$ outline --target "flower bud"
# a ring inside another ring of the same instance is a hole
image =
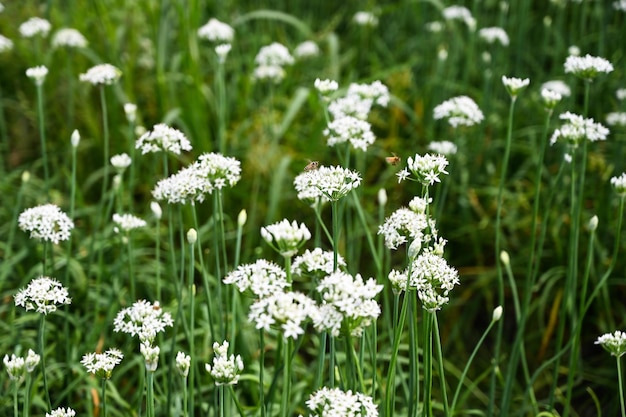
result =
[[[187,233],[187,238],[188,242],[190,245],[194,245],[196,243],[197,239],[197,232],[195,229],[191,228]]]
[[[247,213],[245,209],[242,209],[239,213],[237,221],[238,227],[243,227],[245,224],[247,220]]]
[[[158,202],[154,201],[153,200],[150,204],[150,208],[154,216],[157,220],[162,218],[162,210]]]
[[[588,226],[590,231],[592,231],[592,232],[596,230],[598,225],[598,220],[599,222],[597,215],[594,215],[590,220]]]
[[[30,175],[29,171],[24,171],[22,174],[21,178],[23,183],[27,183],[30,179]]]
[[[503,308],[502,306],[498,306],[493,310],[492,321],[495,322],[499,320],[500,320],[501,317],[503,312]]]
[[[387,194],[385,189],[383,188],[379,189],[379,190],[377,195],[379,204],[381,206],[385,206],[387,202]]]
[[[508,252],[505,251],[501,251],[500,256],[500,258],[503,264],[505,265],[509,265],[510,263],[510,258]]]
[[[80,139],[80,135],[78,130],[76,129],[72,132],[71,137],[71,145],[75,148],[79,145]]]

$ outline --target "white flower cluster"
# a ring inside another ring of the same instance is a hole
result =
[[[528,78],[524,79],[513,77],[507,77],[503,75],[502,78],[502,82],[505,87],[512,98],[514,98],[525,88],[529,85],[530,81]]]
[[[606,119],[607,124],[611,126],[626,126],[626,112],[612,112],[607,114]]]
[[[510,42],[507,34],[505,30],[499,27],[486,27],[480,29],[478,33],[479,37],[485,41],[490,44],[494,44],[495,42],[499,42],[503,46],[508,46]]]
[[[290,285],[287,281],[286,273],[281,267],[274,263],[263,259],[259,259],[255,263],[242,265],[238,266],[237,269],[227,274],[223,281],[226,284],[235,284],[240,292],[244,292],[248,290],[257,298],[263,298],[282,291]]]
[[[317,169],[304,172],[295,178],[294,183],[299,199],[311,201],[313,204],[321,202],[324,198],[331,201],[336,201],[345,196],[352,190],[358,187],[362,181],[359,173],[339,166],[330,167],[322,166]]]
[[[0,35],[0,53],[2,53],[11,50],[13,47],[13,42],[8,38],[2,35]]]
[[[48,71],[47,67],[43,66],[39,66],[35,67],[29,68],[26,71],[26,76],[29,78],[33,79],[33,80],[37,86],[41,86],[43,83],[48,73]]]
[[[240,375],[244,368],[243,362],[239,354],[236,356],[232,354],[228,356],[229,341],[224,341],[221,345],[216,342],[213,344],[213,348],[215,355],[212,364],[205,364],[205,368],[215,381],[215,385],[234,385],[239,381]]]
[[[429,143],[427,149],[441,155],[448,156],[453,155],[457,153],[457,145],[452,142],[443,140],[445,141],[434,141]]]
[[[327,146],[333,146],[344,143],[349,142],[353,148],[366,151],[369,146],[373,144],[376,139],[371,129],[370,123],[364,120],[351,116],[345,116],[334,120],[328,124],[328,127],[322,132],[327,138]]]
[[[322,305],[312,311],[311,318],[317,331],[328,331],[335,337],[339,336],[342,328],[348,330],[352,336],[360,336],[364,328],[368,327],[381,313],[380,307],[374,299],[383,289],[383,285],[378,285],[372,277],[365,282],[360,275],[352,276],[346,272],[336,271],[324,277],[316,288],[322,298]]]
[[[160,353],[160,346],[153,346],[150,342],[146,341],[142,341],[140,345],[140,352],[144,357],[146,369],[149,372],[155,372],[158,366],[158,362]]]
[[[73,409],[69,408],[67,408],[60,407],[56,409],[51,411],[50,413],[46,413],[45,417],[75,417],[76,413]]]
[[[62,305],[67,305],[71,304],[71,300],[68,295],[68,290],[59,282],[54,279],[45,276],[41,276],[32,280],[26,288],[19,291],[14,297],[16,305],[23,307],[27,310],[34,310],[39,313],[46,315],[57,310],[57,304]]]
[[[307,406],[311,411],[310,417],[378,417],[378,412],[377,407],[370,396],[357,392],[353,393],[349,389],[346,393],[338,388],[333,388],[323,387],[311,395],[306,402]]]
[[[416,176],[416,180],[424,186],[432,185],[436,182],[440,182],[439,176],[442,174],[449,174],[445,169],[448,164],[448,161],[446,157],[442,155],[436,155],[428,153],[422,156],[416,153],[415,157],[409,157],[407,160],[407,168],[401,171],[397,174],[400,182],[410,176],[409,171]]]
[[[292,274],[299,276],[310,276],[320,278],[333,272],[334,253],[331,251],[324,251],[320,248],[315,248],[313,251],[307,250],[301,255],[295,258],[292,265]],[[337,263],[340,269],[346,267],[346,263],[343,257],[338,254]]]
[[[120,154],[118,154],[111,157],[110,160],[111,163],[114,168],[119,171],[122,172],[131,165],[132,161],[132,160],[128,154],[124,153]]]
[[[379,24],[378,18],[375,14],[365,11],[357,11],[353,17],[353,22],[360,26],[367,27],[375,27]]]
[[[300,335],[304,333],[303,324],[310,316],[311,312],[315,309],[315,305],[314,301],[302,293],[294,292],[277,292],[269,296],[256,301],[251,307],[248,318],[250,322],[255,323],[256,329],[270,330],[271,326],[279,326],[285,338],[291,338],[295,340]]]
[[[92,67],[85,73],[79,75],[80,81],[91,83],[93,85],[111,85],[117,82],[122,75],[121,70],[111,64],[106,63],[104,64],[100,64]]]
[[[560,120],[568,121],[554,132],[550,140],[552,146],[558,141],[563,141],[572,147],[576,147],[585,139],[592,142],[605,140],[610,131],[600,123],[595,123],[593,119],[589,118],[586,119],[579,115],[574,114],[569,111],[560,115]]]
[[[173,326],[173,321],[171,315],[161,309],[159,302],[151,303],[145,300],[139,300],[130,307],[124,308],[119,312],[114,320],[114,332],[120,332],[127,333],[133,336],[137,335],[142,343],[147,342],[151,344],[158,333],[163,332],[167,326]]]
[[[582,57],[570,55],[566,59],[564,66],[566,73],[572,73],[579,77],[587,80],[591,80],[601,73],[611,73],[614,69],[611,63],[607,60],[601,57],[596,57],[588,54]]]
[[[224,63],[226,59],[227,56],[232,48],[231,44],[227,43],[222,44],[218,45],[215,48],[215,52],[218,57],[218,59],[220,63]]]
[[[617,99],[621,101],[625,100],[626,98],[626,88],[621,88],[617,89],[615,94]]]
[[[269,80],[278,83],[284,78],[285,74],[284,67],[288,65],[292,65],[295,61],[293,57],[285,46],[277,42],[272,43],[272,44],[262,47],[257,54],[255,58],[256,67],[253,74],[253,79],[260,80],[268,79]]]
[[[137,149],[141,149],[142,154],[161,152],[170,152],[177,155],[180,155],[182,151],[189,151],[193,149],[190,142],[185,135],[185,134],[177,129],[170,127],[165,124],[156,124],[152,130],[145,133],[136,140],[135,147]]]
[[[562,98],[561,94],[553,90],[545,88],[542,88],[541,92],[541,96],[544,104],[546,108],[550,110],[554,108],[558,102],[560,102]]]
[[[207,23],[198,29],[198,35],[200,38],[208,40],[212,42],[227,43],[232,43],[234,36],[234,29],[229,25],[214,18],[211,18]]]
[[[175,362],[175,366],[181,377],[187,378],[191,365],[191,359],[190,355],[186,355],[184,352],[180,351],[177,354]]]
[[[29,349],[26,358],[19,357],[13,354],[9,358],[8,354],[4,356],[3,361],[10,379],[19,384],[24,381],[27,373],[32,373],[35,368],[40,362],[40,356],[31,349]]]
[[[560,80],[552,80],[546,82],[542,84],[541,88],[542,90],[547,89],[559,94],[563,97],[569,97],[571,94],[571,90],[569,86],[564,82]]]
[[[315,88],[320,94],[320,95],[326,99],[328,99],[328,95],[332,93],[338,89],[338,84],[335,80],[325,79],[324,80],[317,78],[314,83]]]
[[[217,153],[207,153],[201,155],[194,163],[167,178],[160,180],[152,192],[155,200],[166,200],[170,203],[202,202],[207,194],[211,194],[214,189],[220,190],[227,186],[233,186],[241,179],[241,162],[232,157],[227,157]]]
[[[290,223],[286,218],[281,221],[261,228],[261,235],[265,241],[284,257],[293,257],[297,252],[311,237],[310,232],[304,223],[298,225],[296,221]]]
[[[434,108],[434,120],[446,119],[451,126],[455,128],[459,126],[472,126],[479,123],[484,119],[484,115],[476,103],[470,98],[466,96],[458,96],[445,101]]]
[[[449,301],[448,295],[451,290],[460,283],[458,272],[455,268],[451,267],[443,257],[429,250],[419,255],[413,262],[411,266],[409,281],[409,286],[416,289],[424,309],[433,312],[439,309]]]
[[[37,17],[33,17],[22,23],[19,27],[19,31],[22,37],[27,38],[31,38],[37,36],[46,37],[51,29],[51,25],[48,20]]]
[[[138,228],[146,227],[147,225],[146,221],[131,214],[120,214],[116,213],[113,214],[114,230],[116,233],[125,232],[125,233]]]
[[[332,101],[329,105],[328,110],[335,120],[347,116],[352,116],[363,120],[367,118],[374,104],[386,107],[390,100],[390,96],[388,88],[378,80],[370,84],[361,84],[353,83],[349,86],[345,96]]]
[[[615,176],[610,179],[610,183],[613,187],[614,188],[616,193],[621,197],[626,197],[626,173],[623,173],[619,176]]]
[[[599,344],[613,356],[619,357],[623,356],[626,351],[626,333],[618,330],[613,333],[607,333],[601,336],[596,340],[595,344]]]
[[[54,35],[52,39],[52,47],[55,48],[63,47],[74,48],[83,48],[87,47],[88,43],[86,39],[78,30],[71,28],[62,28],[57,31]]]
[[[383,235],[386,247],[395,250],[401,245],[408,242],[419,242],[420,246],[431,239],[428,228],[431,234],[436,235],[436,231],[434,228],[434,221],[427,216],[424,212],[416,211],[406,208],[400,208],[393,212],[390,216],[386,218],[384,223],[379,227],[378,234]]]
[[[462,21],[467,25],[470,30],[475,30],[476,26],[476,22],[475,18],[471,14],[470,10],[463,6],[454,5],[444,8],[442,12],[443,16],[446,21],[453,21],[458,20]]]
[[[613,2],[613,8],[616,10],[626,12],[626,0],[618,0]]]
[[[318,46],[315,42],[311,41],[305,41],[296,46],[294,50],[294,57],[297,59],[304,59],[314,57],[318,55],[320,51]]]
[[[82,357],[81,364],[85,366],[88,372],[93,374],[100,378],[107,379],[111,378],[112,371],[122,360],[124,355],[121,351],[115,348],[112,348],[102,353],[87,353]]]

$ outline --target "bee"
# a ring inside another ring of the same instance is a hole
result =
[[[391,156],[385,157],[386,162],[394,166],[398,165],[401,161],[401,158],[394,153],[393,152],[393,156]]]
[[[304,171],[310,171],[318,169],[319,166],[319,162],[317,161],[311,161],[304,167]]]
[[[154,309],[152,310],[159,311],[161,309],[160,305],[161,304],[157,301],[156,300],[152,307]]]

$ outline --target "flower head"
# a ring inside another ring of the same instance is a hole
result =
[[[618,330],[613,333],[607,333],[601,336],[596,340],[595,344],[599,344],[607,351],[613,356],[619,357],[623,356],[626,351],[626,333]]]
[[[246,264],[238,266],[235,270],[230,272],[223,280],[224,284],[235,284],[240,292],[250,291],[256,298],[263,298],[282,291],[289,286],[286,273],[281,267],[274,263],[263,259],[259,259],[254,264]]]
[[[16,305],[23,307],[27,310],[34,310],[45,315],[57,310],[57,304],[62,305],[66,305],[71,304],[71,300],[68,295],[68,290],[59,282],[54,279],[44,276],[32,280],[27,287],[19,291],[14,297]]]
[[[133,124],[136,120],[137,109],[137,105],[133,103],[125,103],[123,107],[128,122]]]
[[[11,357],[5,354],[3,361],[10,379],[19,384],[24,380],[27,373],[31,373],[40,362],[40,356],[31,349],[29,350],[26,358],[19,357],[12,353]]]
[[[476,27],[476,22],[475,18],[471,14],[470,10],[463,6],[453,5],[443,9],[443,16],[446,21],[453,21],[458,20],[462,21],[467,25],[470,30],[474,30]]]
[[[217,56],[220,63],[224,63],[231,49],[231,44],[227,43],[222,43],[224,44],[220,44],[215,47],[215,52]]]
[[[81,362],[86,368],[88,372],[93,374],[100,378],[107,379],[111,378],[112,371],[122,360],[124,355],[121,351],[115,348],[111,348],[103,353],[88,353],[83,356]]]
[[[457,270],[450,266],[444,258],[431,251],[425,251],[414,260],[411,266],[409,281],[409,287],[417,289],[418,296],[422,303],[424,309],[433,312],[439,309],[449,301],[448,294],[454,287],[460,283]]]
[[[143,154],[159,152],[170,152],[177,155],[181,155],[181,151],[190,151],[192,148],[191,144],[184,133],[174,128],[172,128],[164,124],[158,124],[153,127],[153,130],[145,133],[136,141],[135,146],[136,149],[141,149],[142,153]]]
[[[315,306],[314,301],[302,293],[296,292],[284,292],[276,292],[267,297],[257,300],[250,308],[248,319],[255,324],[256,329],[263,329],[268,332],[273,325],[279,327],[285,338],[297,339],[299,335],[304,334],[303,324],[309,317]]]
[[[421,243],[430,240],[430,235],[428,231],[430,228],[430,233],[436,234],[434,227],[434,223],[424,212],[416,212],[410,209],[404,208],[400,208],[392,213],[379,228],[378,233],[384,236],[385,246],[390,249],[396,249],[402,244],[416,241]]]
[[[334,272],[333,262],[334,264],[334,253],[331,251],[324,251],[320,248],[315,248],[313,251],[307,250],[301,255],[295,258],[292,265],[292,274],[299,276],[308,276],[315,277],[319,279]],[[343,257],[338,254],[337,259],[337,265],[339,269],[345,268],[347,266]]]
[[[444,156],[449,156],[453,155],[457,153],[457,146],[453,142],[447,141],[433,141],[428,144],[428,150]]]
[[[151,342],[143,341],[140,345],[140,352],[144,357],[146,369],[149,372],[155,372],[158,366],[158,362],[159,358],[160,350],[159,346],[152,346]]]
[[[542,84],[541,89],[547,89],[559,94],[564,97],[569,97],[571,94],[571,90],[569,86],[564,82],[560,80],[552,80],[546,82]]]
[[[232,354],[228,356],[229,341],[224,341],[221,345],[216,342],[213,344],[213,348],[215,355],[212,364],[205,364],[205,368],[215,381],[215,385],[234,385],[239,381],[240,375],[244,368],[243,362],[239,354],[236,356]]]
[[[112,85],[118,81],[122,74],[121,70],[110,64],[106,63],[104,64],[100,64],[92,67],[85,73],[79,76],[80,81],[91,83],[93,85]]]
[[[329,167],[322,166],[318,168],[319,169],[307,171],[297,177],[294,182],[297,191],[298,191],[298,199],[316,200],[323,197],[331,201],[336,201],[345,196],[352,190],[360,186],[361,178],[359,173],[339,166]]]
[[[121,173],[124,172],[125,169],[129,167],[132,162],[132,160],[127,153],[123,153],[122,154],[118,154],[111,157],[110,161],[113,167]]]
[[[35,67],[29,68],[26,71],[26,76],[29,78],[33,79],[35,83],[37,86],[41,86],[43,83],[48,73],[48,71],[47,67],[43,66],[39,66]]]
[[[613,8],[616,10],[626,12],[626,0],[617,0],[613,2]]]
[[[140,228],[146,227],[147,223],[143,220],[131,214],[120,214],[117,213],[113,214],[114,230],[117,234],[121,231],[125,233],[135,229]]]
[[[319,55],[319,48],[315,42],[311,41],[306,41],[301,43],[295,48],[294,53],[294,57],[297,59],[304,59],[312,57]]]
[[[45,417],[74,417],[77,413],[72,409],[68,407],[69,408],[67,408],[60,407],[56,409],[51,411],[50,413],[46,413]]]
[[[191,359],[190,355],[186,355],[183,351],[179,351],[176,357],[176,361],[175,365],[177,370],[181,377],[187,378],[191,365]]]
[[[503,28],[497,27],[486,27],[480,29],[478,33],[479,37],[487,42],[487,43],[492,44],[499,42],[503,46],[509,46],[509,38],[506,32]]]
[[[234,36],[234,29],[229,25],[214,18],[211,18],[206,24],[199,28],[198,32],[198,36],[202,39],[208,40],[212,42],[225,43],[232,43]]]
[[[55,48],[63,47],[74,48],[83,48],[87,47],[88,43],[86,39],[78,30],[71,28],[62,28],[57,31],[54,35],[52,39],[52,47]]]
[[[528,78],[524,79],[517,78],[513,77],[507,77],[503,75],[502,80],[503,84],[512,98],[514,98],[524,89],[529,85],[530,81]]]
[[[294,63],[294,59],[287,48],[283,45],[277,42],[273,42],[272,44],[261,47],[255,58],[255,63],[259,66],[274,66],[283,67],[287,65],[291,65]]]
[[[265,241],[284,257],[293,257],[297,252],[311,237],[310,232],[304,223],[298,225],[296,221],[289,223],[288,219],[284,219],[277,223],[270,225],[261,228],[261,235]]]
[[[586,119],[579,115],[567,112],[560,115],[560,119],[567,121],[558,130],[557,128],[550,139],[551,146],[558,141],[563,141],[572,147],[576,147],[585,139],[592,142],[605,140],[610,131],[600,123],[595,123],[593,119],[589,118]]]
[[[589,81],[594,79],[601,73],[610,73],[614,69],[611,63],[607,60],[601,57],[596,57],[588,54],[583,57],[575,56],[571,55],[567,57],[564,66],[566,73],[572,73],[579,77]]]
[[[358,274],[354,277],[346,272],[336,271],[323,278],[316,288],[322,298],[322,305],[313,311],[311,315],[315,328],[319,331],[327,330],[335,337],[339,336],[342,328],[346,329],[352,336],[360,336],[364,328],[368,326],[379,316],[381,311],[379,305],[374,299],[379,292],[383,290],[383,285],[378,285],[375,280],[371,278],[366,281]]]
[[[560,102],[562,98],[561,94],[553,90],[545,88],[542,88],[541,92],[541,96],[544,104],[547,109],[551,110]]]
[[[626,173],[623,173],[619,176],[611,177],[610,182],[613,187],[618,195],[623,198],[624,197],[626,197]]]
[[[307,406],[311,411],[311,416],[320,417],[333,417],[337,416],[348,417],[378,417],[378,410],[371,397],[361,393],[349,391],[345,392],[338,388],[333,388],[323,387],[311,395],[306,402]]]
[[[622,100],[626,99],[626,88],[620,88],[618,89],[617,89],[615,94],[617,99],[621,101],[624,101]]]
[[[0,53],[8,51],[12,49],[13,47],[13,42],[8,38],[2,35],[0,35]]]
[[[314,83],[315,89],[319,92],[321,96],[327,98],[328,95],[332,93],[338,89],[338,84],[335,80],[325,79],[324,80],[317,78]]]
[[[139,300],[130,307],[124,308],[119,312],[114,320],[114,332],[120,332],[127,333],[133,336],[137,335],[142,343],[147,342],[151,344],[158,333],[165,331],[165,327],[174,325],[171,315],[161,309],[159,302],[151,303],[145,300]]]
[[[22,37],[27,38],[31,38],[37,36],[46,37],[51,29],[51,25],[48,20],[37,17],[33,17],[22,23],[19,27],[19,31]]]
[[[359,149],[363,151],[367,150],[368,146],[373,144],[375,140],[375,136],[371,130],[371,125],[367,121],[351,116],[344,116],[330,122],[323,133],[327,138],[327,142],[328,146],[349,142],[355,149]]]
[[[425,186],[432,185],[436,182],[440,182],[439,176],[442,174],[449,174],[445,169],[448,164],[446,157],[442,155],[426,154],[422,156],[417,153],[414,158],[410,156],[407,160],[407,165],[410,172],[415,175],[420,183]]]
[[[378,24],[378,19],[376,15],[370,12],[364,11],[357,11],[353,17],[353,22],[360,26],[369,27],[376,27]]]
[[[466,96],[458,96],[445,101],[434,108],[434,120],[447,119],[448,123],[453,127],[464,126],[472,126],[479,123],[484,119],[484,115],[475,102],[470,98]]]
[[[626,112],[612,112],[607,114],[606,119],[607,124],[611,126],[626,126]]]

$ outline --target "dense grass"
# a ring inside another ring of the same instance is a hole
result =
[[[620,235],[620,200],[608,180],[624,172],[624,126],[612,126],[607,142],[592,143],[574,160],[577,168],[587,161],[584,188],[571,198],[572,172],[563,162],[564,146],[549,146],[545,141],[560,124],[558,114],[570,111],[604,123],[607,113],[626,110],[614,92],[624,87],[626,15],[601,1],[465,2],[480,27],[500,26],[508,33],[511,45],[488,44],[462,22],[446,22],[440,33],[428,30],[427,23],[442,20],[441,9],[452,4],[435,1],[335,2],[278,1],[274,2],[134,1],[13,1],[0,14],[0,33],[14,41],[13,50],[0,53],[0,257],[0,356],[36,349],[39,315],[15,306],[13,295],[42,273],[43,244],[17,228],[17,215],[29,207],[52,202],[70,214],[72,183],[71,133],[77,129],[82,137],[77,152],[74,223],[71,241],[51,246],[46,274],[66,285],[73,303],[46,317],[45,348],[47,376],[52,406],[69,406],[86,416],[102,415],[100,384],[80,363],[83,354],[117,347],[126,355],[107,385],[107,414],[112,416],[145,415],[144,366],[137,340],[113,331],[114,315],[138,299],[157,300],[176,323],[157,339],[162,355],[155,377],[156,415],[183,415],[183,388],[171,367],[176,350],[192,351],[194,415],[219,415],[220,392],[203,367],[213,359],[213,344],[229,337],[232,353],[241,354],[246,369],[233,392],[247,415],[259,415],[260,334],[247,319],[251,298],[237,294],[220,280],[238,265],[268,259],[283,265],[283,258],[261,239],[260,228],[286,218],[306,224],[315,235],[304,247],[332,250],[332,242],[316,225],[315,212],[296,197],[293,180],[311,160],[327,166],[345,163],[344,155],[324,143],[325,109],[313,86],[315,78],[335,79],[344,91],[350,83],[384,82],[392,96],[388,107],[374,107],[368,119],[378,140],[365,152],[353,151],[350,168],[361,171],[362,185],[340,205],[342,233],[336,246],[351,273],[374,278],[386,288],[377,298],[383,314],[362,340],[353,341],[363,365],[366,392],[385,414],[386,385],[399,308],[386,277],[390,269],[406,266],[406,250],[387,251],[376,233],[384,218],[423,191],[416,183],[398,182],[395,174],[406,165],[407,158],[426,153],[429,142],[446,139],[457,143],[461,152],[450,158],[449,174],[429,189],[440,235],[449,241],[444,256],[459,271],[461,284],[450,293],[450,301],[437,315],[443,363],[435,355],[432,398],[436,416],[443,413],[444,391],[451,402],[465,365],[500,303],[505,315],[486,337],[469,368],[456,408],[457,415],[501,415],[532,415],[538,411],[575,415],[617,415],[620,409],[615,360],[594,342],[599,335],[624,328],[624,250]],[[162,204],[163,218],[156,220],[149,207],[156,182],[192,162],[202,153],[220,151],[220,114],[226,138],[223,153],[241,160],[242,179],[222,194],[223,219],[212,196],[196,207]],[[417,414],[419,407],[410,403],[410,374],[424,378],[423,346],[410,341],[415,329],[422,337],[424,313],[416,304],[400,340],[393,415]],[[310,325],[294,345],[290,413],[306,413],[305,402],[315,389],[321,340]],[[79,75],[97,63],[112,63],[124,73],[117,84],[103,88],[110,137],[108,155],[126,152],[134,158],[119,194],[110,188],[115,170],[105,167],[101,89],[79,81]],[[292,50],[306,39],[317,42],[321,54],[287,67],[285,80],[275,85],[251,79],[255,55],[262,46],[278,41]],[[124,103],[137,103],[137,125],[149,130],[161,121],[184,132],[194,149],[181,155],[141,154],[133,148],[138,135],[124,117]],[[265,399],[276,416],[281,402],[285,345],[279,331],[264,334]],[[50,38],[24,39],[17,27],[33,15],[48,18],[54,29],[73,27],[85,35],[90,45],[84,49],[50,48]],[[460,94],[474,98],[486,117],[478,126],[454,129],[432,116],[435,105]],[[235,27],[236,36],[223,69],[225,94],[221,99],[214,45],[197,37],[197,29],[213,16]],[[563,64],[574,44],[582,53],[608,58],[615,70],[591,82],[585,111],[585,82],[564,71]],[[27,68],[43,64],[50,70],[42,87],[49,181],[45,181],[36,86],[25,74]],[[511,100],[500,80],[503,74],[532,80],[515,103],[510,133],[511,151],[507,169],[503,171]],[[572,89],[548,119],[539,94],[542,82],[563,79]],[[148,221],[148,226],[131,233],[132,253],[110,222],[112,212],[130,212]],[[48,410],[40,368],[33,373],[32,415],[43,415]],[[338,386],[351,386],[346,339],[337,338]],[[13,386],[4,370],[0,375],[0,415],[13,415]],[[377,27],[359,27],[351,19],[358,10],[373,10],[380,20]],[[527,301],[523,339],[519,339],[515,303]],[[540,262],[534,264],[531,242],[545,235]],[[510,281],[497,253],[498,246],[510,255]],[[198,228],[199,243],[190,247],[185,236],[189,228]],[[508,364],[516,350],[529,372]],[[331,205],[322,209],[321,220],[331,230]],[[600,220],[593,239],[586,226],[594,214]],[[532,215],[540,172],[539,216]],[[237,218],[244,209],[248,219],[238,235]],[[294,288],[312,291],[312,282],[295,281]],[[376,196],[384,188],[389,199],[382,208]],[[394,153],[403,159],[397,167],[385,162]],[[225,413],[237,416],[235,404],[228,399]],[[529,265],[539,267],[528,289]],[[569,281],[573,261],[578,271],[577,280]],[[545,146],[545,160],[538,167],[538,155]],[[196,251],[189,274],[190,248]],[[421,358],[415,370],[409,358]]]

